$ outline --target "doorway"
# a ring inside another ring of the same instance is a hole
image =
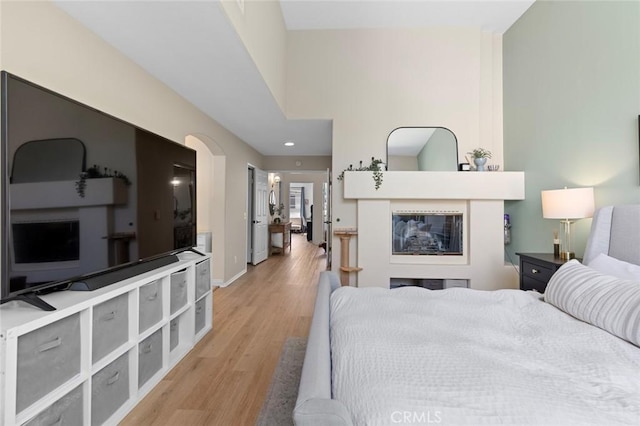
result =
[[[289,185],[289,213],[288,217],[290,218],[292,232],[299,233],[307,235],[307,241],[313,241],[313,224],[312,215],[314,203],[314,182],[291,182]]]
[[[267,173],[250,165],[247,170],[247,210],[249,217],[247,221],[247,245],[246,262],[255,265],[267,259],[268,255],[268,190]]]
[[[283,205],[284,217],[292,223],[292,230],[306,225],[306,235],[302,238],[295,238],[296,242],[311,244],[323,249],[317,254],[327,258],[327,269],[330,269],[331,256],[330,221],[330,201],[329,170],[309,170],[303,171],[269,170],[270,179],[276,200],[274,204],[278,206]],[[303,212],[301,208],[302,204],[301,186],[305,187],[304,206],[304,222],[301,216]]]

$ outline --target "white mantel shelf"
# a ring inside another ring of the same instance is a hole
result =
[[[40,209],[73,208],[114,205],[126,204],[128,196],[127,187],[121,178],[106,178],[86,179],[85,196],[81,197],[78,193],[76,187],[76,181],[55,181],[26,183],[10,184],[12,210]]]
[[[382,185],[376,190],[371,172],[344,172],[344,199],[431,199],[466,200],[523,200],[525,196],[525,179],[524,172],[513,171],[497,172],[423,172],[401,171],[384,171]]]

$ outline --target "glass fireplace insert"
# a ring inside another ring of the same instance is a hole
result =
[[[419,212],[393,211],[392,216],[392,255],[401,255],[442,256],[463,256],[463,213],[455,211],[437,212]]]

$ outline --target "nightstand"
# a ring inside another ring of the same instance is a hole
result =
[[[520,258],[520,290],[535,290],[543,294],[551,277],[567,260],[561,259],[550,253],[516,253]]]

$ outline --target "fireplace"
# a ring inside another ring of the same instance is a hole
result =
[[[11,224],[14,238],[13,253],[16,264],[29,264],[55,262],[78,261],[80,257],[79,249],[80,231],[79,220],[68,220],[64,221],[31,222]]]
[[[468,227],[468,202],[460,200],[392,200],[387,211],[388,246],[389,260],[391,264],[442,265],[463,265],[468,263],[468,240],[469,236]]]
[[[356,200],[357,238],[352,239],[356,257],[348,263],[359,271],[351,274],[351,284],[360,287],[378,287],[387,288],[405,285],[418,285],[430,288],[445,288],[459,286],[485,290],[504,288],[518,288],[517,276],[511,267],[505,265],[503,237],[504,200],[524,200],[524,172],[479,173],[461,172],[401,172],[385,171],[383,185],[377,189],[372,185],[370,173],[345,172],[343,194],[345,200]],[[404,233],[398,227],[407,227]],[[406,225],[397,225],[402,220]]]
[[[463,212],[452,210],[429,210],[425,211],[407,210],[392,211],[392,255],[444,256],[463,256]]]

